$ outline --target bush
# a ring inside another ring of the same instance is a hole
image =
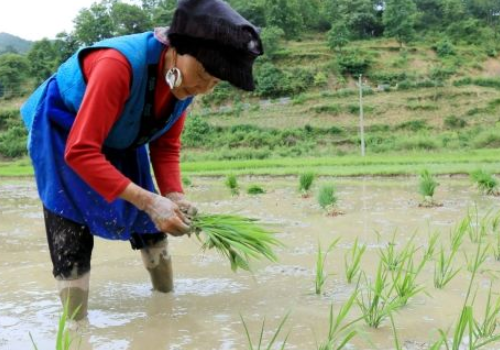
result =
[[[26,129],[22,126],[16,126],[9,129],[5,132],[0,134],[0,155],[9,158],[13,158],[23,156],[27,154],[27,145],[26,147],[27,134]]]
[[[318,114],[325,113],[337,115],[341,113],[341,109],[339,105],[335,104],[328,104],[326,105],[320,105],[312,107],[313,111]]]
[[[362,52],[353,50],[353,51],[346,52],[338,58],[338,64],[340,68],[342,74],[350,74],[354,76],[357,76],[361,74],[365,74],[371,66],[373,62],[372,58],[363,54]]]
[[[476,136],[473,140],[473,146],[476,148],[499,148],[500,146],[500,133],[496,130],[489,130],[481,133]]]
[[[247,192],[249,195],[253,195],[264,194],[265,192],[265,191],[261,186],[257,185],[250,185],[247,190]]]
[[[438,56],[443,57],[457,54],[454,46],[450,40],[446,38],[439,41],[431,47],[435,50]]]
[[[457,117],[455,116],[449,116],[444,119],[444,126],[449,129],[459,129],[464,128],[467,124],[465,120]]]
[[[211,127],[201,116],[193,115],[186,118],[185,128],[182,134],[182,143],[186,146],[196,147],[197,146],[204,145],[206,141],[210,138],[210,133],[212,132]]]

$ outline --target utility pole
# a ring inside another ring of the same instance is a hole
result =
[[[360,128],[361,148],[361,154],[363,158],[365,155],[365,148],[364,129],[364,125],[363,104],[363,93],[362,80],[362,76],[360,73],[359,78],[359,84],[358,82],[359,88],[359,93],[360,113],[360,121],[359,119],[360,124]]]

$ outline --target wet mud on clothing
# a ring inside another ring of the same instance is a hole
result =
[[[53,276],[60,279],[76,279],[90,271],[91,267],[91,258],[94,245],[94,237],[88,227],[57,215],[43,207],[46,233],[51,258],[53,266]],[[131,237],[130,241],[132,249],[136,250],[146,248],[152,246],[161,241],[166,239],[166,233],[159,232],[159,233],[141,235],[134,233]]]

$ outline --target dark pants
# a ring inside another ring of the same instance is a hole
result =
[[[75,279],[90,271],[91,265],[91,257],[94,244],[94,237],[86,226],[72,221],[57,215],[44,208],[44,216],[47,239],[53,267],[53,276],[65,279]],[[130,241],[132,249],[136,250],[146,248],[166,239],[166,234],[161,232],[142,235],[133,233]]]

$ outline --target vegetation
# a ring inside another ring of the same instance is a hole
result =
[[[483,169],[479,169],[474,171],[470,174],[472,180],[483,193],[489,195],[499,195],[498,185],[498,181],[492,174],[487,171]]]
[[[434,201],[433,197],[434,197],[435,190],[439,184],[431,173],[425,168],[420,174],[419,181],[419,193],[423,196],[423,201],[419,206],[430,207],[438,205]]]
[[[361,259],[366,250],[366,245],[358,243],[358,238],[356,238],[352,247],[348,255],[347,252],[344,257],[345,269],[347,283],[351,284],[361,271],[360,267],[361,263]]]
[[[250,266],[249,262],[250,258],[260,259],[265,258],[271,261],[278,261],[273,248],[283,245],[273,235],[273,233],[259,226],[255,220],[235,215],[208,215],[198,214],[192,221],[193,230],[202,244],[203,249],[211,249],[215,248],[220,254],[228,258],[231,265],[231,269],[235,271],[239,268],[245,270],[250,271]]]
[[[225,185],[230,189],[232,195],[238,195],[239,193],[239,187],[238,183],[237,178],[234,174],[231,174],[226,177]]]
[[[315,286],[315,293],[319,296],[322,292],[328,276],[325,271],[325,266],[328,255],[336,246],[340,239],[336,239],[331,243],[326,251],[323,251],[319,242],[318,243],[318,248],[316,262]]]
[[[263,320],[261,330],[259,336],[258,343],[254,346],[253,342],[252,342],[249,330],[247,325],[240,313],[241,320],[244,328],[248,343],[248,350],[266,350],[277,349],[284,350],[285,348],[288,337],[288,335],[286,335],[279,348],[276,347],[278,337],[281,332],[284,325],[289,317],[289,312],[283,318],[274,333],[272,337],[267,346],[264,346],[263,341],[263,337],[265,329],[265,319]]]
[[[311,172],[306,172],[308,173],[304,173],[299,176],[299,190],[302,194],[304,198],[309,196],[309,192],[316,176],[315,174]]]
[[[251,195],[265,194],[265,190],[259,185],[256,185],[254,184],[255,185],[250,185],[247,190],[247,193]]]
[[[332,185],[324,185],[319,189],[318,196],[318,202],[321,208],[326,211],[328,215],[336,215],[336,205],[338,201],[338,198],[336,194],[336,188]]]

